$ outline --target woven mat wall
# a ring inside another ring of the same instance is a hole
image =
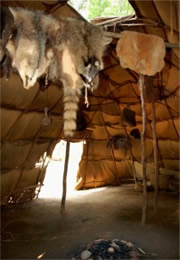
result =
[[[138,178],[142,178],[140,163],[141,153],[140,139],[134,139],[129,133],[135,128],[141,131],[142,123],[140,99],[137,84],[138,76],[134,71],[121,69],[115,50],[117,41],[115,38],[110,45],[105,56],[105,68],[100,74],[100,82],[99,87],[95,92],[88,95],[90,105],[87,109],[84,104],[84,97],[82,97],[80,105],[88,125],[88,129],[82,132],[77,132],[72,141],[86,140],[78,174],[78,183],[76,188],[95,187],[108,184],[120,184],[122,178],[133,178],[135,171]],[[2,204],[26,201],[37,197],[39,191],[45,175],[45,171],[55,144],[64,138],[63,133],[63,97],[62,88],[52,85],[44,91],[40,90],[38,83],[28,91],[24,89],[18,76],[13,74],[8,81],[1,79],[1,161],[1,168]],[[179,88],[179,58],[177,49],[167,49],[166,58],[166,65],[162,72],[155,76],[154,83],[159,92],[155,103],[156,123],[158,142],[159,164],[163,174],[163,169],[178,172],[179,146],[179,98],[178,94]],[[156,26],[128,26],[124,25],[108,26],[109,31],[133,30],[161,36],[168,42],[178,42],[177,3],[174,1],[156,2],[146,1],[148,2],[133,1],[132,4],[140,18],[144,17],[152,19],[160,24]],[[21,5],[48,11],[57,16],[62,15],[74,16],[78,15],[75,11],[63,2],[52,1],[45,4],[41,2],[20,1]],[[153,157],[151,104],[146,104],[147,120],[146,129],[146,154],[148,165],[148,178],[153,171]],[[115,150],[111,147],[107,148],[107,142],[113,135],[121,135],[129,137],[133,148],[127,151],[123,149]],[[120,118],[123,108],[128,108],[136,112],[137,127],[121,127]],[[52,124],[48,126],[41,125],[45,105],[49,107]],[[167,6],[169,2],[173,3],[173,20],[171,21]],[[2,1],[4,5],[17,5],[19,1]],[[103,21],[99,19],[97,23]]]

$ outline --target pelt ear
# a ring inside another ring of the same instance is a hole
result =
[[[20,14],[19,14],[18,10],[14,9],[16,8],[10,7],[9,8],[9,9],[12,14],[14,18],[14,20],[18,20],[16,19],[20,18]]]
[[[26,15],[23,19],[22,13],[19,8],[12,7],[8,7],[9,11],[9,12],[13,18],[14,24],[14,29],[15,27],[17,31],[18,29],[18,28],[22,22],[22,24],[27,20],[28,22],[29,17],[26,17]]]

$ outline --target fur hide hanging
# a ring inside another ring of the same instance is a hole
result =
[[[129,68],[133,70],[142,75],[152,76],[161,71],[165,64],[164,62],[165,50],[165,44],[163,39],[157,36],[151,35],[147,35],[142,33],[129,31],[125,31],[121,33],[121,36],[117,44],[116,51],[118,56],[120,60],[120,63],[123,68]]]

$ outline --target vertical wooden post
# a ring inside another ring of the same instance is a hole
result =
[[[158,198],[159,182],[159,173],[158,160],[157,143],[156,126],[155,114],[154,101],[151,102],[152,116],[152,124],[153,140],[154,156],[154,160],[155,176],[155,187],[154,204],[154,213],[156,213],[158,208]]]
[[[67,138],[66,149],[65,162],[64,166],[63,179],[63,188],[62,195],[61,204],[61,208],[60,212],[63,213],[64,213],[65,207],[66,196],[67,188],[67,180],[68,164],[69,160],[70,144],[70,138]]]
[[[143,198],[142,215],[142,222],[143,226],[146,222],[147,214],[147,185],[146,168],[145,151],[145,138],[144,138],[146,126],[146,115],[144,97],[144,76],[142,75],[141,74],[139,80],[138,84],[140,93],[141,102],[142,114],[142,124],[141,141],[141,150],[142,148],[141,154],[141,158],[143,177]]]
[[[86,178],[88,166],[88,162],[89,148],[89,135],[88,138],[86,141],[86,162],[85,173],[84,178],[83,189],[86,189]]]

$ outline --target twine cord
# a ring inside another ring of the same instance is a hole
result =
[[[89,86],[85,85],[85,102],[84,102],[87,108],[89,106],[88,95],[88,87]]]

